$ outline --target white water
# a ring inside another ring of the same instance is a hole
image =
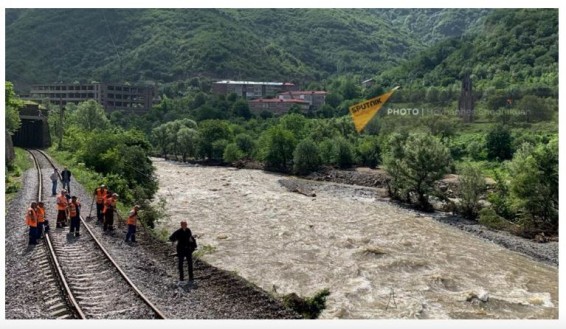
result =
[[[266,290],[280,294],[295,292],[301,296],[310,296],[327,287],[331,292],[321,318],[363,318],[374,319],[397,318],[509,318],[558,318],[558,270],[451,227],[439,223],[430,218],[369,197],[354,195],[352,187],[327,184],[313,198],[288,191],[277,182],[282,176],[258,171],[211,167],[195,167],[153,159],[160,182],[159,196],[166,197],[171,221],[157,224],[170,232],[177,228],[181,219],[187,219],[194,234],[199,235],[199,247],[211,246],[215,249],[203,258],[213,265],[236,273]],[[488,301],[481,303],[478,299],[466,300],[472,293]]]

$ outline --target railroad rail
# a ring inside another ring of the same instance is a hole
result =
[[[56,276],[65,303],[55,302],[52,308],[52,315],[58,318],[76,318],[85,319],[92,318],[105,319],[109,318],[136,319],[165,319],[166,317],[135,285],[99,241],[81,216],[82,233],[88,233],[77,238],[65,233],[64,229],[52,227],[51,231],[45,236],[45,245],[49,255],[52,271]],[[38,200],[42,200],[42,180],[41,167],[37,158],[37,153],[41,154],[48,162],[51,167],[55,168],[51,159],[41,150],[28,150],[34,161],[38,174]],[[46,265],[44,261],[39,267],[46,273]]]

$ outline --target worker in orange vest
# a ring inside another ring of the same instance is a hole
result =
[[[127,227],[128,225],[128,230],[125,238],[125,242],[129,242],[130,238],[132,243],[136,243],[135,237],[137,221],[138,219],[138,211],[141,207],[139,205],[135,205],[130,212],[126,221]]]
[[[104,214],[104,218],[103,231],[112,231],[114,230],[113,223],[113,216],[116,206],[118,195],[119,194],[114,193],[113,194],[108,196],[105,200],[103,212]]]
[[[37,204],[37,210],[36,212],[38,221],[37,230],[37,238],[43,238],[44,236],[45,221],[45,214],[44,203],[40,201]]]
[[[80,236],[80,212],[81,206],[80,202],[77,201],[77,197],[76,196],[72,196],[71,201],[69,205],[70,223],[70,235],[74,234],[75,237]]]
[[[58,215],[57,213],[56,227],[58,228],[66,226],[68,202],[66,195],[66,191],[64,188],[56,199],[57,205]]]
[[[104,202],[107,195],[108,191],[105,185],[101,183],[100,187],[96,188],[96,189],[94,193],[96,200],[96,207],[97,223],[99,224],[103,222],[103,214]]]
[[[37,228],[38,224],[37,215],[37,204],[36,202],[32,202],[30,208],[28,208],[26,215],[26,223],[29,227],[29,245],[36,245],[37,243]]]

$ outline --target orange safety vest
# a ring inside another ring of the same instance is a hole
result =
[[[60,210],[66,210],[67,206],[68,206],[68,202],[65,196],[59,195],[57,198],[57,209]]]
[[[96,203],[98,204],[102,204],[104,201],[107,195],[107,189],[97,188],[96,191]]]
[[[37,218],[39,223],[41,223],[45,222],[45,209],[38,207],[37,214]]]
[[[26,217],[26,225],[30,226],[31,227],[37,227],[37,218],[36,213],[34,209],[30,207],[27,212]]]
[[[76,204],[72,202],[69,205],[70,213],[69,211],[70,215],[68,215],[72,218],[77,216],[77,207],[81,206],[80,205],[80,203],[78,201]]]
[[[128,216],[126,224],[129,225],[136,225],[137,221],[137,212],[134,210],[136,209],[132,209],[129,216]]]
[[[107,213],[106,212],[110,206],[114,209],[115,209],[116,205],[116,199],[115,199],[112,197],[107,197],[105,200],[103,211],[103,213]]]

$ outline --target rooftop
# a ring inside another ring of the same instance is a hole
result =
[[[245,81],[239,81],[225,80],[221,80],[223,81],[218,81],[213,83],[220,84],[236,84],[257,85],[267,85],[280,86],[284,85],[289,86],[294,85],[293,83],[285,82],[265,82]]]
[[[286,91],[288,92],[279,93],[279,95],[291,94],[292,95],[307,95],[312,94],[323,95],[328,93],[325,91]]]
[[[258,103],[292,103],[305,104],[309,104],[308,102],[300,99],[277,99],[273,98],[275,99],[256,99],[249,102]]]

